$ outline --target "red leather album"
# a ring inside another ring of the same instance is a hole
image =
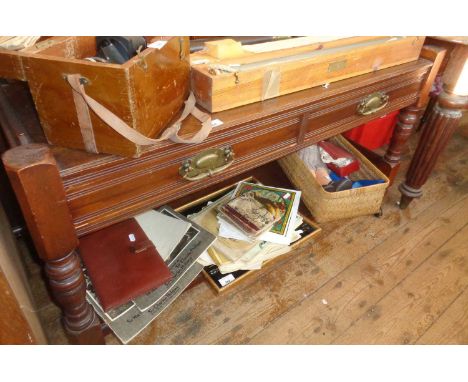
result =
[[[172,275],[168,267],[158,253],[154,245],[148,238],[136,220],[132,218],[87,235],[80,238],[79,248],[81,257],[87,269],[90,278],[104,311],[112,309],[126,303],[139,296],[162,285],[171,279]]]

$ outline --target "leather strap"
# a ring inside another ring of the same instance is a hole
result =
[[[77,92],[73,90],[73,97],[77,114],[80,129],[83,141],[86,151],[94,153],[98,153],[98,152],[95,140],[94,133],[88,107],[83,97]]]
[[[195,105],[195,97],[191,91],[189,98],[185,101],[185,105],[181,115],[177,121],[163,132],[160,138],[156,139],[148,138],[128,125],[116,115],[92,98],[86,94],[84,87],[80,80],[82,76],[78,74],[66,75],[66,79],[72,88],[74,100],[81,132],[85,146],[87,151],[98,153],[95,141],[88,107],[95,112],[97,116],[118,133],[133,143],[144,146],[152,145],[165,140],[170,140],[177,143],[192,144],[202,142],[210,133],[212,128],[210,115],[199,110]],[[182,138],[178,135],[182,122],[190,113],[202,123],[201,129],[194,135],[190,138],[186,139]]]

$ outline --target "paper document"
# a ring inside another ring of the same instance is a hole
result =
[[[190,228],[191,223],[180,219],[175,218],[154,210],[151,210],[135,216],[135,218],[147,236],[153,243],[162,259],[166,261],[169,256],[179,243]]]

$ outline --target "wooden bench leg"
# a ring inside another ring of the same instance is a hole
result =
[[[51,290],[56,301],[63,311],[63,324],[72,343],[83,344],[104,344],[104,339],[99,320],[94,311],[85,299],[86,287],[79,257],[76,252],[78,241],[66,199],[65,192],[55,160],[48,147],[41,144],[30,144],[16,147],[6,152],[3,156],[3,161],[8,175],[20,205],[38,254],[45,263],[45,272],[48,277]]]

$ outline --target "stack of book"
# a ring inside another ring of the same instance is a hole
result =
[[[203,268],[197,261],[217,238],[200,226],[166,206],[156,211],[152,210],[81,238],[79,249],[84,265],[84,272],[87,285],[87,299],[98,314],[123,343],[127,343],[139,333],[179,296],[186,287],[196,278]]]
[[[214,244],[197,261],[204,266],[215,266],[220,273],[228,276],[225,283],[232,279],[229,274],[242,270],[251,270],[260,269],[265,262],[290,251],[292,243],[301,238],[303,219],[298,213],[301,191],[266,186],[258,183],[246,182],[240,182],[234,190],[210,204],[198,213],[188,216],[192,221],[206,229],[218,238]]]

